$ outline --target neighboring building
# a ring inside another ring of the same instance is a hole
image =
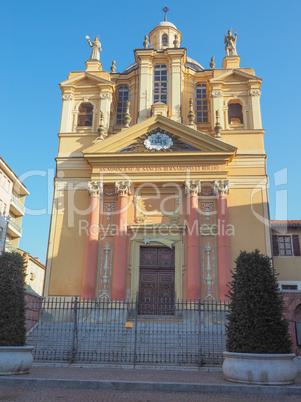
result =
[[[279,275],[278,278],[280,287],[283,291],[292,290],[297,290],[301,291],[301,258],[300,249],[301,227],[301,220],[272,220],[271,222],[273,245],[273,252],[274,266],[276,271]]]
[[[44,296],[73,296],[111,298],[135,297],[138,291],[141,303],[146,298],[225,299],[227,292],[227,283],[231,277],[230,272],[240,251],[258,249],[271,256],[271,247],[267,190],[266,161],[261,120],[260,95],[261,80],[251,68],[240,68],[240,58],[236,53],[236,35],[228,35],[226,52],[221,69],[216,67],[212,59],[209,70],[187,56],[187,48],[180,47],[182,35],[172,22],[162,21],[149,34],[150,47],[146,36],[142,48],[134,50],[135,62],[121,73],[116,73],[114,62],[110,72],[104,71],[98,57],[98,41],[92,42],[93,49],[84,71],[70,73],[67,80],[60,84],[63,100],[53,206],[50,231]]]
[[[22,235],[22,229],[21,225],[25,210],[24,204],[25,200],[25,196],[29,194],[29,193],[26,187],[12,170],[0,156],[0,254],[4,249],[7,251],[16,250],[19,244],[19,240]]]
[[[41,296],[43,295],[44,280],[45,274],[45,265],[40,262],[38,258],[34,258],[28,253],[24,251],[19,249],[18,252],[23,256],[26,275],[25,281],[27,286],[26,285],[27,291],[32,292]]]

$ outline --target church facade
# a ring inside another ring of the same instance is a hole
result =
[[[50,230],[45,285],[45,296],[80,296],[84,298],[119,299],[133,298],[138,294],[141,301],[151,298],[224,300],[227,296],[227,283],[230,279],[235,260],[241,249],[250,251],[256,248],[271,256],[271,246],[268,205],[266,164],[260,106],[260,89],[262,81],[251,68],[242,68],[236,50],[236,36],[229,31],[225,38],[226,52],[221,68],[216,68],[213,57],[208,70],[188,56],[186,48],[181,47],[182,33],[170,22],[165,20],[158,24],[145,39],[141,48],[134,51],[136,61],[121,73],[117,73],[114,61],[109,72],[103,70],[99,57],[101,46],[97,37],[92,43],[87,36],[92,52],[84,71],[70,73],[67,80],[60,84],[62,92],[62,109],[53,206]]]

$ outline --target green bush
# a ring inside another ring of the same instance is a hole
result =
[[[278,287],[278,283],[275,271],[272,266],[270,258],[260,253],[258,249],[253,252],[241,252],[236,261],[236,270],[232,274],[232,281],[229,285],[230,309],[228,316],[226,349],[230,352],[245,353],[264,353],[268,354],[291,353],[292,344],[288,332],[288,323],[283,317],[283,299]]]
[[[24,346],[26,339],[25,296],[24,289],[25,281],[24,262],[22,256],[18,253],[10,253],[4,252],[0,257],[0,346]]]

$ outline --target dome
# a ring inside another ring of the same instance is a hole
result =
[[[196,71],[201,71],[205,70],[203,66],[202,66],[196,61],[187,56],[187,57],[186,61],[185,66],[190,68]]]
[[[135,62],[134,62],[123,71],[122,74],[127,74],[134,70],[138,68],[138,64]]]
[[[159,24],[157,24],[155,28],[160,27],[165,27],[167,26],[172,27],[176,29],[177,29],[175,25],[168,21],[164,21],[160,22]]]

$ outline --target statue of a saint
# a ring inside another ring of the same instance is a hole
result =
[[[224,43],[226,44],[225,47],[226,55],[229,56],[236,56],[237,54],[236,47],[237,33],[237,29],[236,27],[235,35],[232,35],[232,31],[230,30],[228,30],[228,36],[225,35]]]
[[[98,37],[95,37],[94,41],[91,42],[89,36],[86,36],[86,38],[89,44],[92,49],[89,60],[95,60],[100,61],[100,51],[102,51],[101,44]]]

